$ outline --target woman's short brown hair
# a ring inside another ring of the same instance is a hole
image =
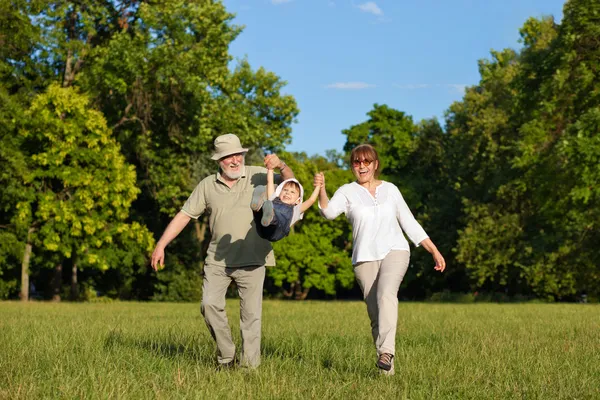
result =
[[[381,166],[377,152],[373,146],[369,144],[362,144],[353,148],[351,152],[350,159],[350,165],[352,166],[353,161],[358,160],[367,160],[373,162],[377,161],[377,167],[375,171],[375,176],[378,176],[380,172]]]

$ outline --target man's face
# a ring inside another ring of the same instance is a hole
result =
[[[300,194],[296,186],[288,183],[283,187],[279,197],[282,202],[286,204],[294,205],[298,204]]]
[[[223,174],[228,178],[232,180],[238,179],[243,175],[245,162],[245,153],[237,153],[224,157],[219,160],[219,165],[221,169]]]

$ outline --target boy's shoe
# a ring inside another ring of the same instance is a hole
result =
[[[385,375],[393,375],[394,373],[394,360],[393,362],[394,355],[393,355],[389,353],[382,353],[379,357],[379,358],[376,365],[381,370],[380,372]]]
[[[262,209],[262,213],[261,225],[265,227],[269,226],[272,222],[274,217],[274,212],[273,205],[272,201],[268,200],[263,202]]]
[[[259,211],[262,207],[264,202],[267,198],[266,186],[258,186],[254,189],[251,202],[251,209],[254,211]]]

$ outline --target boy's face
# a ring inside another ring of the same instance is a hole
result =
[[[295,205],[299,203],[300,199],[299,197],[300,195],[299,191],[296,186],[288,183],[283,187],[281,192],[279,198],[282,202],[286,204]]]

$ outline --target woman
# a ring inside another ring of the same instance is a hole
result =
[[[395,336],[398,316],[398,290],[409,264],[409,245],[403,234],[405,232],[416,246],[422,245],[432,255],[435,262],[435,270],[442,272],[445,268],[445,260],[423,229],[415,219],[395,184],[377,179],[380,168],[378,154],[371,145],[363,144],[354,148],[351,153],[352,171],[357,181],[342,186],[335,193],[330,201],[327,196],[323,173],[315,174],[314,185],[320,185],[319,204],[322,215],[328,219],[334,219],[343,212],[353,227],[353,247],[352,262],[356,278],[361,288],[371,323],[372,334],[378,356],[377,367],[386,375],[394,375]]]

